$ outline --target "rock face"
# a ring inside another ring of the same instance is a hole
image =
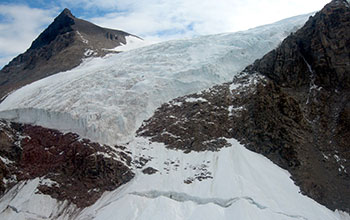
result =
[[[246,72],[259,72],[273,81],[273,87],[277,88],[269,96],[282,94],[296,103],[292,105],[298,112],[290,112],[291,107],[283,106],[281,110],[288,110],[285,115],[292,119],[291,114],[297,116],[299,120],[294,120],[299,127],[297,131],[291,131],[289,126],[285,126],[287,134],[295,134],[292,140],[300,142],[292,145],[301,165],[292,172],[297,183],[305,193],[333,209],[338,208],[348,211],[350,206],[349,164],[350,106],[350,7],[348,1],[342,0],[334,0],[307,22],[304,27],[286,39],[279,48],[271,52],[247,68]],[[280,98],[267,100],[261,99],[257,107],[268,109],[267,113],[274,113],[269,106],[276,105]],[[255,111],[255,118],[262,114]],[[261,97],[267,96],[261,93]],[[263,122],[262,118],[258,121]]]
[[[97,144],[85,139],[80,139],[78,135],[71,133],[63,134],[55,130],[48,129],[38,126],[25,125],[0,121],[0,135],[1,139],[0,148],[0,193],[3,194],[7,190],[20,181],[42,177],[49,181],[49,184],[43,184],[38,187],[40,193],[47,194],[54,198],[62,201],[67,200],[81,208],[91,205],[106,191],[111,191],[130,180],[134,177],[134,173],[130,169],[130,157],[124,152],[112,151],[110,147]]]
[[[38,38],[34,40],[31,46],[25,53],[21,54],[14,59],[0,71],[0,99],[2,99],[11,91],[25,85],[53,74],[71,69],[77,66],[81,63],[83,58],[94,56],[103,56],[111,51],[105,49],[110,49],[126,43],[125,37],[131,34],[122,31],[103,28],[86,21],[74,17],[68,9],[64,9],[62,12],[46,30],[40,34]]]
[[[257,71],[267,76],[279,85],[284,87],[293,88],[299,88],[308,87],[312,84],[327,90],[336,90],[341,91],[350,88],[350,65],[349,61],[350,43],[350,24],[349,19],[350,15],[349,4],[346,0],[333,1],[306,23],[304,27],[284,40],[280,47],[264,56],[261,60],[257,60],[252,66],[248,67],[246,71]]]
[[[145,122],[138,131],[138,135],[149,136],[152,140],[165,143],[168,147],[190,151],[214,150],[225,146],[225,138],[236,138],[248,148],[264,155],[290,172],[295,183],[300,187],[302,192],[329,208],[350,211],[350,152],[349,148],[350,126],[350,9],[348,1],[334,0],[307,22],[304,27],[284,40],[281,45],[247,68],[231,82],[196,94],[178,98],[160,107],[152,118]]]

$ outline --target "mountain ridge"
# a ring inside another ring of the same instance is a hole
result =
[[[69,70],[79,65],[86,58],[103,56],[109,53],[114,53],[110,49],[127,44],[126,37],[130,36],[138,38],[137,36],[118,30],[114,30],[100,27],[89,22],[75,17],[66,7],[54,20],[32,43],[30,47],[24,53],[19,55],[2,68],[0,72],[0,99],[3,100],[7,94],[16,89],[30,83],[54,74],[60,72]]]

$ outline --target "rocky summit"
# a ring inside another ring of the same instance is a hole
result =
[[[102,56],[113,51],[108,50],[127,43],[125,37],[134,35],[121,31],[103,28],[86,21],[73,16],[69,9],[64,9],[47,28],[39,36],[25,53],[21,54],[14,59],[0,71],[0,100],[5,98],[8,93],[25,85],[56,73],[72,69],[80,64],[84,58]]]
[[[337,1],[330,3],[308,20],[305,26],[285,39],[278,48],[272,51],[248,67],[230,83],[223,84],[196,94],[178,98],[160,107],[156,112],[138,131],[138,135],[149,137],[154,141],[165,143],[170,148],[180,149],[186,152],[197,151],[217,150],[228,145],[224,138],[236,138],[248,148],[264,155],[280,166],[290,171],[295,182],[301,189],[303,193],[332,209],[350,210],[350,155],[349,151],[350,133],[350,83],[350,10],[348,1]]]

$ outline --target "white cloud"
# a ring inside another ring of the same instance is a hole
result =
[[[15,55],[10,55],[8,56],[4,55],[6,56],[1,56],[0,59],[0,69],[4,66],[9,63],[10,60],[14,58]]]
[[[148,38],[163,38],[167,39],[197,35],[210,34],[242,30],[280,20],[285,18],[318,10],[322,8],[330,0],[286,0],[282,1],[278,0],[219,0],[215,1],[209,0],[175,0],[171,1],[165,0],[109,0],[108,3],[112,9],[119,10],[124,10],[127,12],[111,12],[99,17],[91,18],[92,21],[102,26],[123,30]],[[100,0],[76,0],[79,2],[85,2],[85,7],[105,7],[107,3],[102,5]]]
[[[57,13],[57,10],[53,9],[52,10],[34,9],[27,6],[21,5],[0,5],[0,16],[5,19],[0,19],[0,67],[6,64],[14,57],[28,49],[32,42],[43,30],[48,24],[52,22],[54,17]]]
[[[64,5],[71,7],[75,7],[82,8],[86,10],[99,9],[104,11],[107,10],[109,11],[114,10],[126,10],[130,8],[134,8],[138,6],[139,5],[139,1],[135,0],[129,0],[131,1],[123,0],[74,0],[76,1],[68,0],[60,0],[58,1],[61,6]]]

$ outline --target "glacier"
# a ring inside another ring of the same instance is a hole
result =
[[[304,24],[311,14],[307,14],[283,20],[273,24],[263,26],[240,32],[197,37],[192,39],[170,41],[143,47],[102,58],[94,58],[85,60],[80,66],[70,71],[62,72],[33,83],[19,89],[8,96],[0,105],[0,118],[10,119],[19,122],[30,123],[60,130],[64,132],[70,131],[98,142],[111,145],[118,143],[122,144],[132,140],[135,132],[145,119],[149,118],[161,104],[179,96],[193,93],[230,80],[245,67],[274,48],[290,33],[296,30]]]

